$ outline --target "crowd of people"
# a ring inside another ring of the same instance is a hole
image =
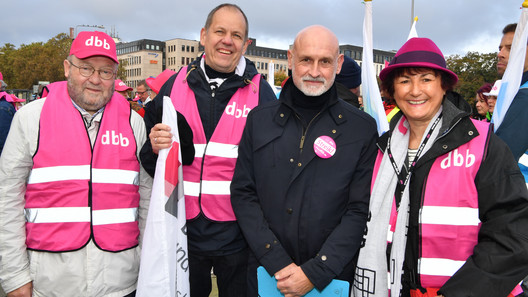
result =
[[[173,133],[179,134],[185,201],[190,297],[208,297],[212,291],[211,272],[216,275],[219,297],[263,296],[257,275],[259,265],[276,280],[276,290],[286,297],[303,296],[313,290],[323,291],[334,279],[349,282],[351,296],[455,297],[470,296],[528,296],[528,289],[521,282],[528,274],[528,190],[521,169],[528,146],[528,135],[520,129],[528,124],[528,61],[525,61],[521,87],[496,134],[490,124],[501,81],[486,83],[476,91],[474,112],[465,99],[453,91],[459,76],[447,68],[443,53],[430,38],[409,38],[380,74],[381,90],[390,119],[390,130],[379,137],[374,119],[362,110],[360,66],[339,52],[339,38],[325,26],[313,25],[300,30],[287,54],[291,76],[284,84],[278,99],[267,81],[258,72],[253,62],[243,56],[249,44],[248,19],[239,6],[226,3],[211,9],[199,36],[205,53],[177,72],[167,70],[138,84],[134,98],[130,97],[132,89],[116,77],[118,62],[114,40],[104,32],[79,32],[63,64],[66,81],[50,83],[41,98],[18,110],[17,99],[4,91],[7,84],[0,78],[0,285],[9,297],[30,296],[82,296],[135,297],[142,242],[159,151],[173,147]],[[504,28],[497,64],[499,78],[506,70],[516,24]],[[164,97],[169,97],[177,113],[178,132],[162,122]]]

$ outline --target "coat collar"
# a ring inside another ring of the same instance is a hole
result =
[[[284,126],[288,120],[292,116],[296,116],[296,109],[293,103],[292,92],[292,88],[294,88],[293,82],[291,76],[284,86],[281,92],[279,99],[280,105],[274,117],[274,119],[280,126]],[[322,109],[321,112],[323,112],[328,109],[331,117],[337,125],[339,125],[347,121],[347,120],[341,106],[339,104],[335,104],[341,99],[338,99],[336,87],[334,82],[334,85],[330,88],[329,92],[332,92],[330,96],[328,101]]]

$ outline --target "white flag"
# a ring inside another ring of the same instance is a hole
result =
[[[416,24],[418,20],[418,17],[415,17],[409,33],[407,40],[411,39],[412,38],[418,37],[418,36],[416,28]]]
[[[177,114],[170,98],[166,96],[163,99],[163,115],[162,122],[170,126],[173,134],[173,143],[171,148],[161,150],[158,156],[150,203],[142,247],[139,277],[136,296],[141,297],[190,297],[188,254],[186,228],[185,201],[183,191],[183,185],[181,159],[177,121]]]
[[[528,22],[528,8],[524,7],[522,10],[521,17],[516,29],[510,53],[507,67],[502,79],[502,82],[499,93],[494,110],[491,122],[494,123],[494,129],[496,132],[503,120],[510,105],[518,91],[519,90],[523,73],[524,61],[526,55],[526,51],[528,35],[527,20]]]
[[[364,110],[376,120],[378,132],[380,136],[389,129],[388,121],[386,116],[377,82],[373,61],[372,24],[372,3],[370,0],[365,2],[365,12],[363,30],[363,55],[361,71]]]

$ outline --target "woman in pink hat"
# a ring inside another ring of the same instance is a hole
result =
[[[505,144],[494,135],[488,123],[470,119],[470,105],[452,90],[458,79],[457,75],[446,68],[444,56],[434,42],[426,38],[412,38],[405,43],[388,66],[380,74],[383,91],[396,102],[401,111],[392,118],[390,130],[378,139],[379,151],[374,170],[369,216],[364,245],[360,251],[354,287],[355,296],[431,296],[483,296],[506,297],[528,273],[528,192],[523,178],[511,153]]]

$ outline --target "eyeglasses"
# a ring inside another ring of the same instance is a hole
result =
[[[139,92],[141,91],[136,91],[136,94],[140,95],[144,95],[143,94],[148,92],[148,89],[147,91]]]
[[[106,68],[100,69],[97,70],[93,67],[88,65],[78,66],[74,64],[70,61],[68,61],[71,65],[79,69],[80,74],[85,77],[91,77],[96,70],[99,73],[100,78],[104,80],[109,80],[113,78],[115,74],[114,70],[110,68]]]

